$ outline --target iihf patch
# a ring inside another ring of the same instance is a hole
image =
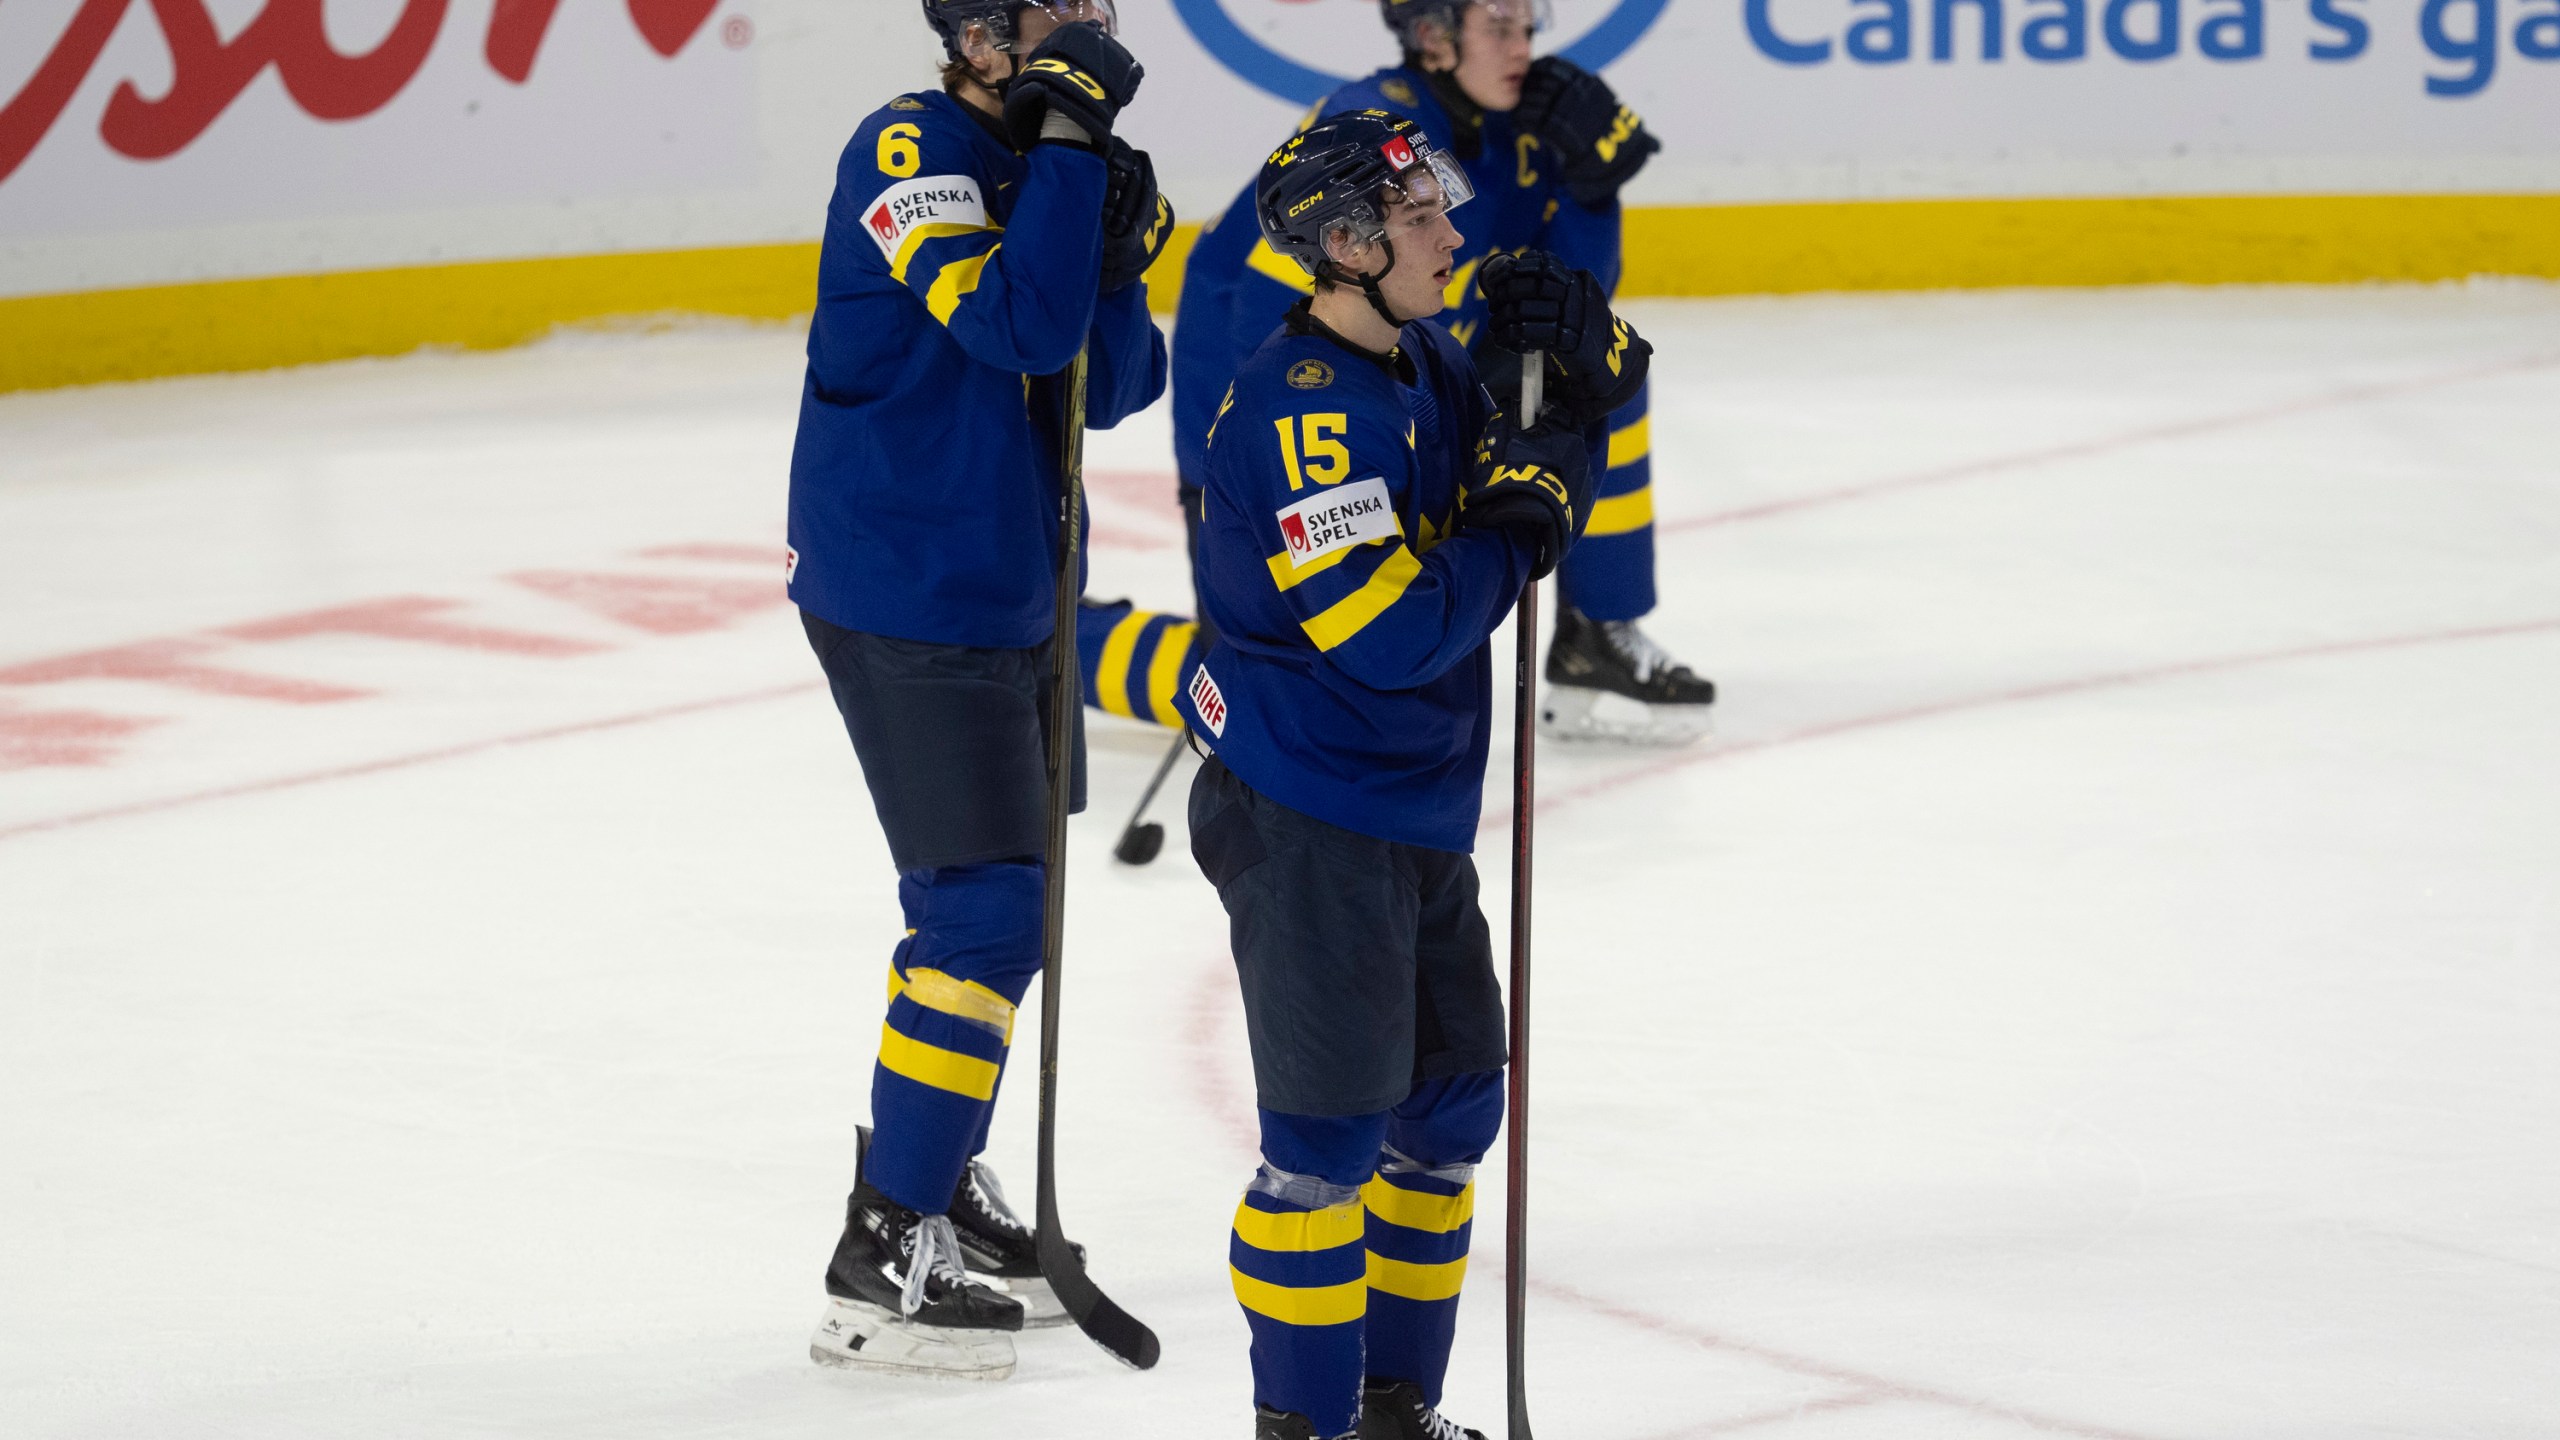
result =
[[[1222,738],[1228,711],[1221,692],[1204,665],[1195,669],[1188,690],[1188,694],[1199,717],[1214,738]]]
[[[972,229],[987,228],[986,210],[976,181],[965,174],[912,178],[886,189],[864,213],[864,224],[886,258],[894,263],[901,245],[912,232],[925,225],[952,225]]]
[[[1333,383],[1335,374],[1331,367],[1322,360],[1306,359],[1291,367],[1286,376],[1287,383],[1294,388],[1309,390],[1324,388]]]
[[[1293,568],[1303,568],[1333,552],[1377,540],[1393,539],[1401,534],[1384,479],[1375,477],[1334,488],[1275,512]]]

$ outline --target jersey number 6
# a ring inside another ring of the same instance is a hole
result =
[[[1348,431],[1348,413],[1334,412],[1281,418],[1274,421],[1291,490],[1301,489],[1308,480],[1320,485],[1338,484],[1349,476],[1350,457],[1341,437]]]
[[[880,171],[893,178],[908,178],[916,174],[922,157],[917,142],[921,137],[921,128],[909,122],[889,125],[880,133],[877,149],[877,163]]]

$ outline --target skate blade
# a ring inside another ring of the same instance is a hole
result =
[[[1544,738],[1572,744],[1607,744],[1653,748],[1676,748],[1713,735],[1711,705],[1651,705],[1613,692],[1570,686],[1551,686],[1540,696],[1539,734]]]
[[[833,1297],[810,1343],[810,1359],[823,1366],[980,1381],[1000,1381],[1012,1375],[1017,1358],[1009,1335],[1004,1332],[949,1329],[912,1324],[878,1306]]]
[[[1021,1304],[1024,1312],[1023,1325],[1025,1329],[1053,1328],[1069,1324],[1072,1318],[1047,1281],[1039,1277],[1000,1278],[978,1275],[972,1271],[972,1277],[1002,1291]]]

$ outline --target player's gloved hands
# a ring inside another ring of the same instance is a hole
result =
[[[1568,192],[1585,207],[1600,208],[1614,201],[1622,187],[1662,145],[1601,78],[1558,56],[1548,56],[1532,61],[1513,120],[1516,127],[1533,135],[1559,157]]]
[[[1088,142],[1100,147],[1109,139],[1116,116],[1133,98],[1145,73],[1142,65],[1111,36],[1090,22],[1062,25],[1041,42],[1005,89],[1004,123],[1015,148],[1026,151],[1043,138],[1061,138],[1049,124],[1052,117],[1076,127]]]
[[[1175,222],[1174,210],[1160,194],[1149,155],[1116,136],[1111,139],[1107,159],[1110,174],[1102,213],[1104,242],[1100,290],[1106,295],[1140,280],[1169,241]]]
[[[1507,413],[1497,412],[1488,422],[1476,449],[1473,485],[1462,494],[1458,522],[1462,526],[1503,530],[1533,549],[1533,579],[1542,579],[1556,568],[1588,523],[1594,490],[1585,438],[1578,431],[1553,424],[1522,431]]]
[[[1490,256],[1479,270],[1479,285],[1489,304],[1486,340],[1510,355],[1507,375],[1499,361],[1489,368],[1488,389],[1498,379],[1507,383],[1507,395],[1518,395],[1517,353],[1535,349],[1548,355],[1547,409],[1561,412],[1575,429],[1600,419],[1634,399],[1648,372],[1651,346],[1611,310],[1596,276],[1571,268],[1546,251],[1528,250]]]

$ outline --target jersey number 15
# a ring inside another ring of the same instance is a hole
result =
[[[1342,438],[1348,431],[1348,413],[1333,412],[1275,419],[1281,453],[1292,491],[1302,489],[1308,480],[1320,485],[1336,485],[1348,477],[1351,464],[1347,447]]]

